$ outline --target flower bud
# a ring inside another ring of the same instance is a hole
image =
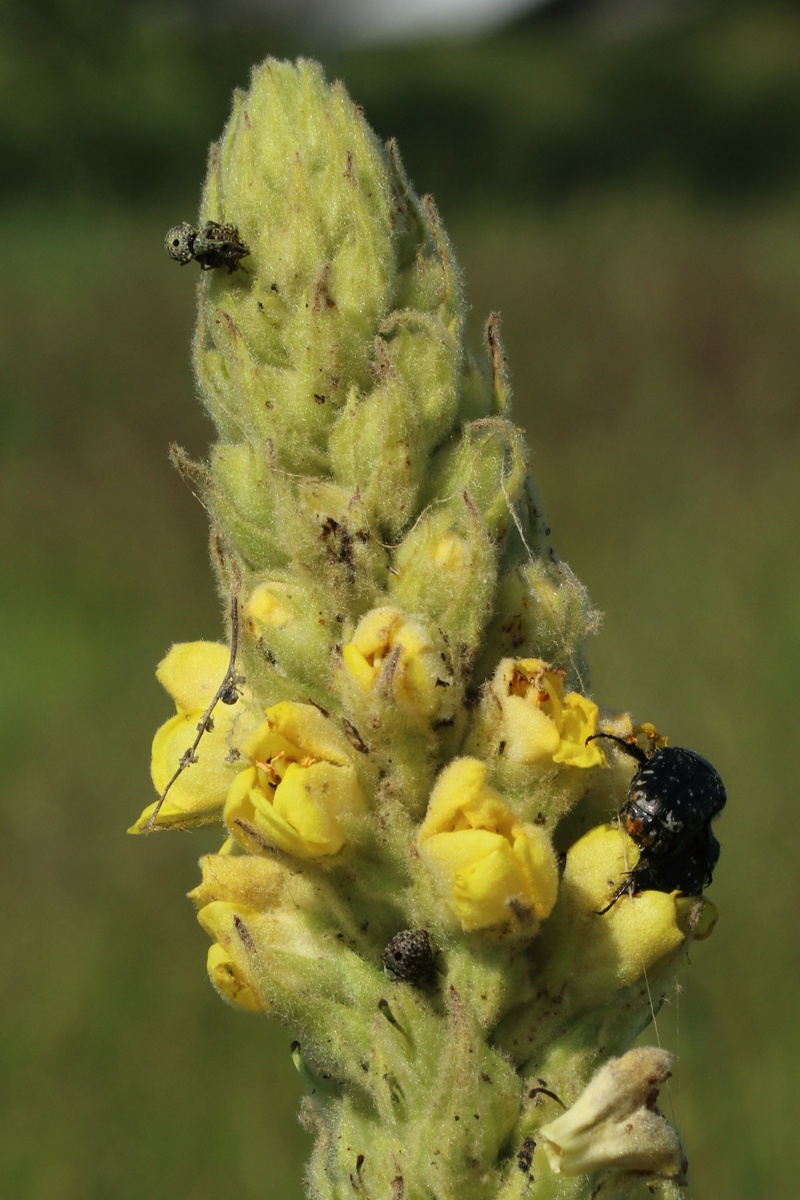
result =
[[[203,473],[198,480],[204,501],[214,515],[216,521],[235,541],[254,570],[274,570],[287,562],[289,557],[278,512],[282,489],[286,487],[285,478],[271,468],[266,459],[250,441],[226,441],[217,442],[211,452],[211,471]]]
[[[297,875],[296,871],[284,861],[259,855],[244,855],[240,853],[205,854],[200,860],[202,880],[188,895],[199,910],[214,901],[224,901],[243,905],[252,910],[265,911],[279,902]]]
[[[247,636],[258,650],[260,658],[306,686],[306,694],[317,698],[327,696],[330,685],[330,660],[335,638],[340,635],[340,628],[332,611],[331,595],[309,582],[290,578],[263,579],[252,588],[242,605],[242,616]]]
[[[433,626],[449,629],[454,642],[471,654],[479,642],[481,633],[490,613],[496,575],[496,548],[483,522],[465,495],[458,495],[447,505],[431,507],[419,520],[397,549],[390,584],[391,597],[405,610],[423,615]]]
[[[433,315],[405,312],[396,314],[382,327],[375,360],[376,387],[366,396],[353,389],[330,441],[332,462],[336,478],[357,488],[373,526],[383,537],[395,539],[418,511],[418,496],[428,476],[430,450],[450,432],[457,409],[460,360],[458,345],[452,334]]]
[[[451,442],[433,458],[427,496],[430,502],[448,502],[451,497],[467,496],[469,504],[485,524],[489,536],[497,543],[502,541],[512,521],[512,509],[523,493],[526,477],[526,464],[524,440],[520,430],[505,418],[491,417],[473,422],[464,427],[460,438]]]
[[[298,67],[272,61],[257,69],[249,95],[236,94],[232,118],[211,162],[201,213],[203,219],[219,220],[231,212],[250,251],[246,269],[228,277],[207,280],[195,361],[210,412],[230,440],[272,447],[275,466],[319,475],[327,458],[327,438],[352,378],[365,387],[373,331],[390,309],[394,283],[392,253],[398,215],[382,146],[339,84],[329,89],[317,64],[305,62]]]
[[[566,669],[566,678],[573,687],[578,686],[586,670],[583,645],[588,635],[597,631],[601,617],[592,607],[586,590],[566,565],[547,554],[541,558],[532,558],[529,551],[524,545],[521,549],[522,562],[506,569],[499,580],[492,621],[485,634],[482,656],[476,669],[479,676],[484,677],[492,672],[499,658],[527,656],[554,663]]]

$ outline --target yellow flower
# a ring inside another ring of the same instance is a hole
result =
[[[639,851],[635,844],[618,825],[610,824],[593,828],[568,850],[562,885],[563,920],[574,942],[580,942],[580,973],[582,982],[604,991],[612,991],[632,984],[657,961],[681,945],[686,935],[678,923],[685,910],[677,904],[677,895],[653,890],[645,891],[634,897],[623,895],[602,917],[597,914],[605,907],[619,882],[637,863]]]
[[[185,828],[214,822],[219,818],[230,783],[240,768],[240,747],[254,726],[253,715],[247,704],[248,690],[242,689],[236,702],[230,705],[219,702],[214,708],[211,727],[203,734],[194,756],[170,786],[152,828]],[[175,645],[157,668],[157,678],[176,702],[177,714],[158,728],[152,746],[151,775],[156,792],[161,796],[193,743],[209,705],[225,677],[229,664],[229,649],[222,644],[202,641]],[[154,802],[146,808],[128,832],[138,833],[144,830],[157,806]]]
[[[539,922],[549,915],[555,903],[558,886],[557,862],[549,837],[541,828],[521,821],[496,791],[486,784],[486,765],[478,760],[467,758],[454,761],[442,772],[431,795],[428,810],[419,833],[420,852],[443,887],[451,907],[455,910],[466,932],[504,924],[528,911]]]
[[[225,822],[232,835],[247,850],[258,852],[273,846],[304,859],[336,854],[347,841],[349,820],[368,811],[366,797],[357,778],[346,742],[322,713],[311,705],[283,702],[266,710],[267,719],[254,733],[244,750],[252,764],[237,775],[229,789],[224,811]]]
[[[420,622],[406,618],[400,610],[389,605],[370,611],[357,626],[351,642],[343,647],[342,655],[346,670],[362,692],[367,693],[380,689],[390,693],[398,705],[426,717],[430,716],[441,707],[442,693],[450,685],[450,678],[441,654],[428,631]]]
[[[501,736],[505,743],[504,754],[509,762],[535,764],[551,762],[584,768],[598,766],[605,763],[601,748],[596,741],[587,744],[587,738],[597,732],[598,706],[578,692],[563,692],[564,670],[552,668],[540,659],[508,660],[501,663],[492,688],[500,700],[502,715]]]

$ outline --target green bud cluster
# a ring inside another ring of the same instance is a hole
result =
[[[433,203],[414,195],[394,145],[382,146],[340,84],[328,85],[316,64],[268,62],[257,68],[211,155],[198,225],[171,230],[173,257],[202,266],[194,362],[200,393],[219,435],[206,464],[174,454],[210,514],[213,563],[233,622],[231,648],[201,643],[174,648],[159,671],[178,711],[155,738],[152,775],[162,798],[133,826],[136,832],[222,820],[227,838],[219,854],[207,856],[194,900],[213,944],[208,971],[222,994],[240,1008],[273,1014],[293,1030],[295,1063],[310,1086],[302,1117],[318,1137],[306,1180],[315,1200],[368,1196],[375,1200],[529,1200],[589,1197],[603,1180],[614,1196],[672,1195],[685,1166],[675,1133],[650,1110],[665,1064],[624,1054],[659,1004],[690,941],[711,924],[703,902],[657,892],[622,897],[603,919],[597,915],[614,877],[622,879],[638,849],[609,819],[620,808],[633,770],[629,758],[586,739],[599,729],[641,739],[627,714],[602,714],[586,696],[585,640],[597,622],[584,589],[557,556],[532,482],[524,438],[511,419],[508,379],[496,316],[487,321],[484,351],[475,358],[464,341],[465,304],[458,268]],[[621,1151],[619,1131],[634,1111],[638,1149]],[[572,1124],[555,1119],[587,1094]]]
[[[339,84],[329,88],[316,66],[269,63],[257,71],[250,93],[237,95],[227,131],[212,153],[201,213],[203,220],[234,222],[250,252],[239,270],[207,272],[203,280],[194,357],[201,395],[221,435],[200,483],[216,529],[225,530],[223,556],[236,570],[246,594],[262,579],[288,584],[302,595],[303,634],[264,629],[242,646],[251,683],[336,704],[335,649],[369,608],[387,600],[444,628],[451,637],[450,662],[461,683],[472,682],[478,653],[487,661],[543,640],[572,643],[575,666],[583,633],[593,618],[583,594],[556,561],[528,475],[523,437],[508,418],[509,395],[496,318],[488,325],[489,363],[476,363],[464,344],[465,303],[453,253],[430,198],[420,203],[407,181],[394,146],[383,148]],[[444,574],[432,568],[431,553],[449,537],[454,560]],[[505,602],[491,640],[480,640],[495,613],[498,585]],[[552,593],[531,613],[533,577]],[[329,652],[322,657],[304,652],[314,622],[312,641]]]

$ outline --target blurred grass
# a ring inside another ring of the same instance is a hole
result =
[[[711,758],[725,778],[731,799],[718,829],[724,852],[711,894],[722,914],[713,938],[694,949],[682,991],[658,1017],[659,1036],[681,1056],[668,1103],[686,1138],[693,1197],[793,1197],[798,964],[793,671],[800,647],[797,538],[799,425],[800,183],[787,166],[799,139],[773,115],[794,111],[786,48],[800,44],[800,17],[790,7],[738,8],[731,15],[636,44],[642,61],[628,107],[654,112],[677,59],[732,90],[726,128],[734,131],[743,96],[773,96],[761,140],[784,147],[781,169],[738,185],[736,172],[712,188],[691,155],[678,153],[693,121],[644,126],[653,145],[649,169],[591,166],[563,171],[524,132],[535,127],[558,149],[561,114],[580,103],[586,119],[569,145],[592,145],[598,80],[615,94],[628,88],[636,46],[594,45],[594,64],[579,41],[542,34],[464,47],[354,55],[335,64],[382,133],[400,132],[405,159],[421,188],[435,187],[465,270],[476,336],[489,309],[502,310],[519,418],[529,430],[537,475],[559,548],[608,616],[594,648],[594,693],[605,705],[628,708]],[[38,1200],[204,1200],[233,1193],[245,1200],[294,1200],[308,1143],[293,1116],[300,1090],[288,1056],[290,1033],[224,1007],[204,980],[205,939],[181,895],[194,885],[202,837],[126,839],[122,831],[150,798],[147,762],[150,734],[169,709],[152,669],[172,641],[219,636],[222,624],[205,556],[205,515],[167,466],[166,447],[174,439],[201,455],[210,433],[195,401],[188,363],[194,280],[162,257],[163,229],[193,210],[203,153],[183,147],[198,159],[191,178],[157,177],[148,206],[134,201],[99,162],[100,196],[88,205],[78,189],[42,180],[5,201],[5,286],[0,299],[2,557],[5,564],[0,740],[6,801],[3,879],[8,900],[0,1068],[7,1096],[0,1138],[0,1174],[8,1194]],[[504,83],[498,106],[514,113],[503,156],[527,145],[531,161],[504,174],[482,127],[462,130],[458,170],[447,154],[435,165],[427,148],[448,124],[446,97],[479,96],[470,112],[483,112],[493,78]],[[144,135],[119,149],[129,175],[147,181],[149,141]],[[629,143],[609,109],[599,145]],[[164,60],[194,53],[180,38],[159,48]],[[427,112],[413,111],[425,78],[436,82]],[[219,98],[208,137],[220,131],[228,105]],[[541,166],[541,186],[528,197],[524,181]]]

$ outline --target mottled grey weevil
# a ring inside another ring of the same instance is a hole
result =
[[[199,231],[187,222],[180,223],[169,230],[165,238],[165,247],[169,255],[182,266],[194,260],[198,263],[203,271],[222,267],[226,268],[229,274],[237,270],[240,260],[250,254],[249,248],[242,240],[235,225],[206,221]]]

